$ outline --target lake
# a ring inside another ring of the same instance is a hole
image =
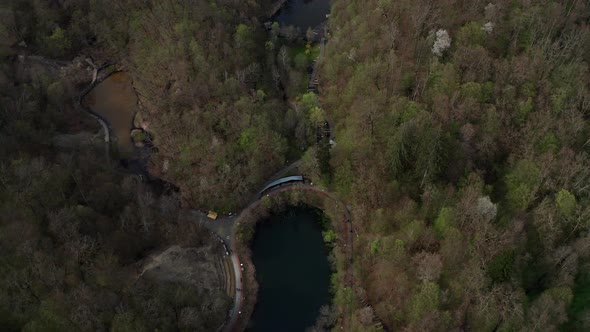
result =
[[[87,107],[104,118],[107,122],[111,129],[111,138],[116,137],[120,157],[124,158],[128,158],[133,154],[134,148],[130,134],[134,115],[137,110],[137,98],[132,84],[132,80],[128,73],[122,72],[118,72],[111,75],[106,79],[91,90],[89,94],[85,97],[83,101]]]
[[[250,321],[249,331],[303,331],[308,327],[313,326],[318,316],[320,307],[330,303],[330,284],[331,268],[327,258],[328,250],[323,241],[320,220],[321,211],[307,207],[291,207],[284,213],[273,215],[258,223],[252,247],[253,261],[256,268],[256,278],[259,284],[258,300]]]
[[[281,26],[287,26],[292,25],[299,28],[304,35],[308,28],[309,27],[314,28],[326,19],[326,15],[330,13],[330,0],[288,0],[285,4],[273,19],[275,21],[279,22]]]

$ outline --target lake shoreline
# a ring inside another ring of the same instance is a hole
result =
[[[271,18],[277,14],[288,0],[279,0],[271,9],[269,12],[268,17]]]

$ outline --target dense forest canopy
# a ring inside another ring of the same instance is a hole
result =
[[[367,328],[375,314],[389,329],[428,330],[587,330],[590,326],[590,260],[590,159],[590,99],[588,64],[590,60],[590,9],[584,1],[354,1],[334,0],[330,22],[332,34],[323,66],[321,88],[325,110],[335,119],[337,146],[332,152],[333,188],[343,197],[353,202],[356,227],[361,234],[356,246],[356,275],[360,282],[356,292],[373,306],[357,309],[358,330]]]
[[[324,57],[319,63],[319,96],[307,92],[308,68],[320,49],[302,41],[293,30],[273,23],[265,30],[263,23],[275,0],[98,1],[94,0],[10,0],[0,3],[0,325],[7,330],[216,330],[224,319],[230,299],[222,292],[188,282],[164,282],[142,269],[148,256],[172,247],[193,248],[192,254],[222,251],[204,230],[185,220],[180,205],[228,212],[243,207],[271,174],[300,157],[299,170],[315,183],[335,193],[351,207],[354,236],[354,288],[350,290],[333,277],[334,301],[342,313],[352,306],[348,330],[473,331],[584,331],[590,329],[590,6],[584,1],[333,0]],[[91,56],[97,64],[110,62],[131,75],[140,103],[143,125],[152,139],[150,173],[176,185],[180,190],[155,190],[105,158],[98,125],[76,108],[76,98],[91,79],[82,58]],[[325,140],[314,146],[318,126],[328,114],[336,142],[332,148]]]

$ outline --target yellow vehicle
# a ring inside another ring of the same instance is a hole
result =
[[[213,220],[216,220],[218,216],[218,214],[217,213],[213,211],[209,211],[207,215],[207,217]]]

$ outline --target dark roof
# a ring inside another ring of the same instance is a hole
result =
[[[288,176],[290,177],[285,177],[274,181],[269,184],[263,189],[259,192],[259,196],[260,195],[265,191],[271,188],[287,182],[303,181],[303,176]]]

